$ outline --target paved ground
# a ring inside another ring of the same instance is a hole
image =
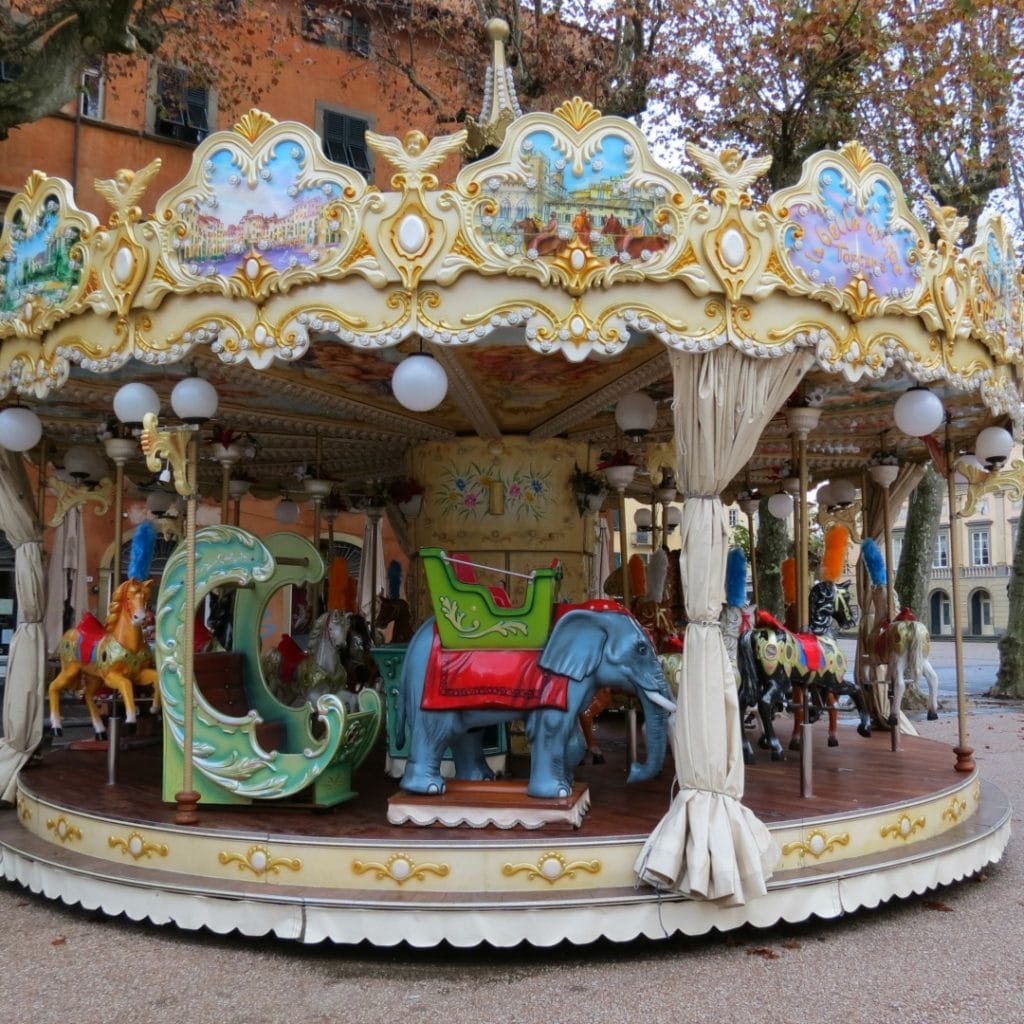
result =
[[[9,1020],[30,1024],[123,1020],[141,1024],[187,1020],[221,1024],[316,1022],[355,1024],[483,1021],[507,1024],[615,1024],[766,1021],[775,1024],[840,1021],[844,1024],[1014,1024],[1024,1021],[1024,866],[1018,806],[1013,815],[1015,833],[1002,862],[978,878],[928,895],[832,921],[706,937],[555,950],[473,951],[308,947],[157,929],[52,904],[0,882],[0,950],[2,1006]],[[1016,801],[1024,774],[1024,705],[972,699],[971,740],[984,775]],[[955,743],[956,717],[945,712],[938,722],[917,721],[923,735]]]

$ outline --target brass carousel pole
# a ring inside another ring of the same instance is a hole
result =
[[[748,490],[748,496],[743,498],[739,502],[740,509],[746,514],[748,530],[750,556],[749,560],[753,592],[753,603],[755,607],[760,607],[759,594],[758,569],[754,523],[754,515],[759,506],[759,502]]]
[[[970,772],[976,768],[972,749],[969,745],[966,702],[960,575],[961,567],[960,540],[956,512],[955,456],[951,434],[950,418],[947,413],[945,444],[947,491],[949,515],[951,579],[957,695],[958,734],[958,745],[953,750],[956,755],[955,771]]]

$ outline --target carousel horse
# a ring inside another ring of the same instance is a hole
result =
[[[927,627],[915,618],[910,609],[904,607],[892,622],[883,619],[877,628],[871,650],[875,664],[887,664],[887,677],[893,682],[893,700],[890,708],[889,725],[895,725],[905,692],[907,674],[915,682],[923,677],[928,681],[927,720],[938,719],[938,698],[939,678],[928,658],[930,651],[930,637]]]
[[[738,646],[740,681],[739,697],[741,721],[747,709],[756,707],[762,723],[761,747],[771,750],[771,760],[781,760],[784,756],[781,744],[774,731],[773,718],[775,712],[789,700],[794,708],[794,732],[789,749],[799,751],[799,730],[802,719],[803,692],[806,687],[816,688],[825,695],[829,716],[828,746],[838,746],[836,698],[843,695],[851,697],[859,714],[858,734],[870,736],[870,720],[860,688],[845,679],[846,659],[833,634],[833,621],[844,629],[854,624],[854,617],[849,606],[848,585],[819,580],[810,591],[811,634],[794,634],[766,612],[758,611],[754,628],[741,635]],[[744,757],[749,764],[753,756],[752,746],[744,741]]]
[[[114,591],[105,623],[87,613],[79,624],[65,632],[58,647],[61,670],[48,687],[52,735],[61,736],[60,693],[67,688],[84,683],[84,697],[97,738],[105,738],[106,732],[95,701],[96,692],[102,687],[119,692],[124,703],[126,722],[130,730],[136,724],[137,712],[133,686],[140,684],[153,687],[153,709],[159,709],[158,674],[154,667],[152,649],[145,643],[143,629],[148,617],[152,581],[129,578]]]
[[[364,687],[370,685],[376,673],[376,667],[372,652],[375,645],[375,638],[371,633],[370,625],[363,615],[355,612],[348,614],[348,627],[346,640],[342,648],[343,665],[348,675],[350,688],[356,692]]]
[[[307,702],[315,704],[317,699],[324,694],[333,693],[344,702],[348,710],[358,710],[356,695],[347,688],[349,677],[340,653],[348,645],[351,615],[336,609],[324,613],[318,618],[311,629],[309,651],[303,651],[290,635],[283,636],[277,647],[266,652],[261,659],[263,675],[272,693],[283,703],[290,706],[299,706]]]
[[[394,624],[390,643],[406,643],[412,638],[413,628],[411,612],[407,601],[397,598],[391,598],[380,596],[378,600],[378,606],[376,626],[378,630],[382,631],[389,625]]]

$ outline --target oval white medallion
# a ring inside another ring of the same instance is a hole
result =
[[[258,276],[260,271],[260,265],[258,260],[254,258],[248,258],[245,264],[245,276],[251,280],[255,280]]]
[[[736,269],[741,267],[746,258],[747,246],[744,238],[736,228],[730,228],[722,234],[720,246],[723,260],[729,268]]]
[[[563,865],[560,859],[554,856],[548,856],[543,859],[539,865],[541,874],[548,880],[554,880],[562,875]]]
[[[137,835],[132,835],[129,840],[128,849],[131,855],[137,858],[143,853],[143,843],[141,837]]]
[[[951,276],[947,276],[943,283],[943,297],[947,308],[951,310],[955,308],[957,300],[957,289],[955,281]]]
[[[392,862],[390,866],[390,872],[392,877],[398,881],[402,881],[408,878],[411,873],[412,865],[408,859],[401,857],[397,857]]]
[[[253,870],[258,873],[262,873],[267,869],[268,859],[266,852],[262,850],[255,850],[251,853],[250,860],[250,864]]]
[[[821,856],[825,851],[826,846],[824,837],[819,833],[815,833],[810,840],[809,847],[812,854],[816,856]]]
[[[266,328],[262,324],[258,324],[254,329],[253,334],[253,338],[256,343],[261,346],[266,342],[268,335]]]
[[[427,227],[423,219],[417,215],[410,213],[403,218],[398,227],[397,240],[399,248],[408,255],[414,255],[420,252],[426,244],[427,236]]]
[[[581,316],[577,315],[571,318],[569,326],[570,332],[574,337],[580,337],[585,333],[586,325],[584,320]]]
[[[585,265],[586,259],[585,252],[581,249],[574,249],[571,254],[570,262],[573,269],[578,272],[582,270]]]
[[[116,252],[113,264],[113,277],[118,284],[123,285],[127,283],[131,278],[135,263],[134,255],[128,247],[122,246]]]
[[[33,307],[31,301],[24,303],[23,312],[23,319],[26,321],[30,321],[32,319],[33,311]]]
[[[859,298],[863,300],[867,298],[869,290],[867,282],[863,279],[857,281],[857,293]]]

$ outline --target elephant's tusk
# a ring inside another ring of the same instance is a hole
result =
[[[676,704],[656,691],[647,691],[646,696],[654,703],[662,707],[670,713],[674,713],[677,709]]]

